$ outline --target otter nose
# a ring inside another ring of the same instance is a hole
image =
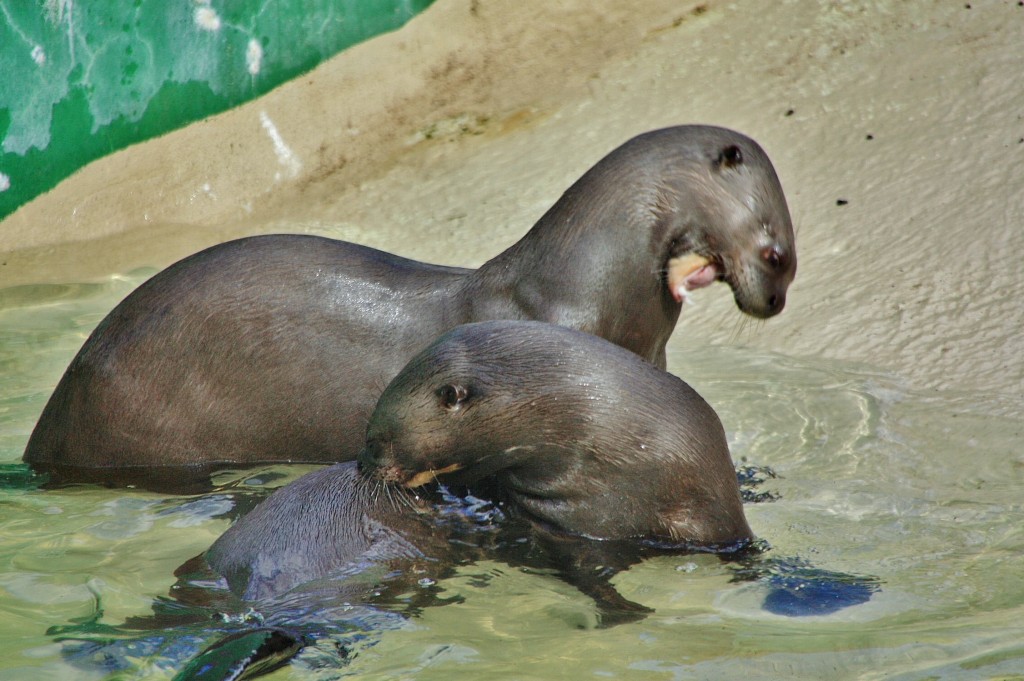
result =
[[[785,305],[786,297],[784,292],[775,292],[767,299],[766,304],[767,312],[769,316],[775,315],[781,312]]]
[[[771,293],[765,301],[765,307],[764,314],[766,317],[773,316],[781,312],[783,307],[785,307],[785,289],[777,289]]]

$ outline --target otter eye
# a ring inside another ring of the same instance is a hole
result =
[[[466,399],[468,395],[466,388],[461,385],[448,384],[441,387],[437,393],[441,404],[445,409],[452,410],[458,409]]]
[[[772,269],[777,270],[783,265],[783,255],[777,246],[770,246],[763,249],[761,254],[762,258]]]
[[[723,167],[734,167],[743,164],[743,157],[742,152],[738,146],[734,145],[731,145],[722,149],[719,155],[718,160],[719,165]]]

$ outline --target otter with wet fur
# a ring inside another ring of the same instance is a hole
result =
[[[615,345],[589,334],[534,321],[491,321],[456,327],[418,354],[385,389],[369,422],[365,449],[359,456],[360,475],[351,461],[319,470],[281,488],[229,529],[205,555],[207,563],[244,599],[270,599],[306,584],[384,563],[394,569],[423,558],[439,575],[463,543],[445,541],[451,524],[437,524],[433,488],[421,499],[409,493],[433,480],[470,484],[487,482],[507,512],[531,525],[546,549],[565,558],[556,566],[567,579],[600,600],[606,610],[634,617],[638,611],[606,585],[610,575],[640,558],[631,551],[639,545],[671,550],[716,550],[731,552],[747,547],[753,536],[743,511],[737,479],[722,425],[713,409],[684,382]],[[602,564],[603,570],[580,569],[583,565]]]
[[[475,271],[420,263],[358,245],[313,236],[281,235],[247,238],[215,246],[174,264],[139,287],[104,319],[72,361],[45,408],[28,443],[24,460],[59,482],[82,480],[183,490],[218,467],[280,461],[333,462],[353,459],[361,448],[367,420],[384,385],[428,342],[458,324],[491,319],[536,319],[596,334],[664,368],[666,343],[676,324],[685,291],[721,280],[729,284],[740,310],[761,318],[780,312],[797,267],[793,231],[783,192],[768,157],[752,139],[727,129],[686,125],[643,134],[615,150],[579,179],[520,241]]]

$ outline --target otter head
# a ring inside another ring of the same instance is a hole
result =
[[[687,291],[724,280],[732,289],[737,306],[745,313],[761,318],[773,317],[784,309],[787,290],[794,277],[797,265],[793,227],[783,191],[768,156],[754,140],[730,130],[704,126],[688,126],[651,133],[680,138],[674,146],[665,140],[659,157],[662,178],[655,197],[656,228],[652,232],[651,248],[665,263],[667,292],[680,303]]]
[[[517,419],[515,414],[537,414],[524,406],[526,401],[537,400],[536,390],[523,385],[529,380],[536,386],[535,377],[524,365],[519,372],[509,371],[505,349],[510,339],[486,323],[461,327],[445,335],[410,361],[398,376],[393,379],[379,399],[368,425],[366,446],[358,458],[361,471],[398,485],[416,487],[444,476],[444,481],[469,484],[513,467],[517,462],[516,448],[525,451],[525,438],[519,434],[541,432]],[[515,429],[509,428],[509,418],[515,423]]]

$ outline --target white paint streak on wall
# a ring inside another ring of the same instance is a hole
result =
[[[221,21],[219,16],[213,8],[203,6],[196,9],[194,15],[194,20],[197,26],[205,30],[214,32],[219,30],[221,26]]]
[[[260,116],[261,124],[273,143],[275,152],[279,162],[286,170],[289,177],[293,178],[297,176],[301,169],[302,165],[297,157],[284,141],[273,122],[265,111],[261,111]],[[280,174],[276,174],[275,179],[280,179]]]
[[[263,53],[261,45],[257,39],[253,38],[248,42],[246,53],[246,59],[247,69],[251,76],[255,76],[260,72]]]

